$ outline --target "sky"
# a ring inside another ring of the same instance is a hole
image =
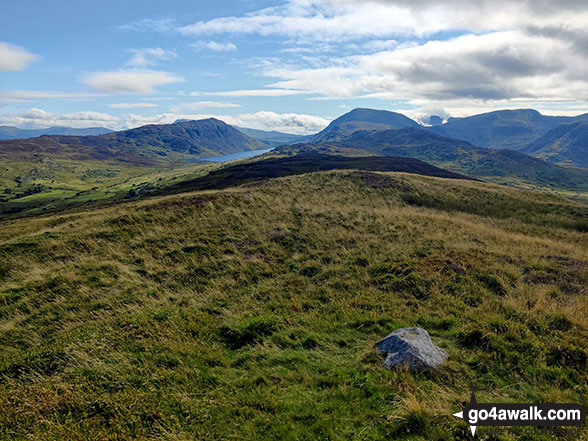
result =
[[[423,122],[431,115],[460,117],[499,109],[534,108],[549,115],[575,115],[588,112],[588,0],[519,0],[226,0],[222,1],[80,0],[2,0],[0,7],[0,125],[42,129],[49,126],[131,128],[152,123],[171,123],[178,119],[215,117],[237,126],[304,134],[319,131],[336,117],[358,106],[396,111]]]

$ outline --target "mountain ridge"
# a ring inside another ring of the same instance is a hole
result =
[[[356,108],[332,121],[326,128],[316,134],[311,136],[305,141],[311,143],[336,141],[356,131],[375,130],[380,130],[389,128],[396,129],[408,127],[421,127],[417,122],[400,113],[383,110],[379,110],[363,108]]]
[[[361,149],[373,154],[385,156],[412,157],[451,171],[499,183],[505,180],[512,181],[529,186],[539,185],[550,188],[563,188],[576,191],[586,191],[588,187],[588,170],[563,167],[549,163],[517,151],[505,149],[491,149],[474,146],[466,141],[441,136],[422,127],[371,131],[355,131],[340,141],[333,143],[336,147],[355,149]],[[314,143],[315,148],[320,148],[321,143]]]
[[[260,180],[322,171],[337,170],[355,170],[385,172],[399,172],[451,179],[476,180],[469,177],[437,167],[418,159],[407,157],[377,156],[349,157],[327,154],[311,151],[287,156],[270,157],[257,161],[232,165],[211,172],[204,176],[172,185],[159,194],[165,194],[197,190],[220,189]]]
[[[543,115],[535,109],[513,109],[509,110],[501,110],[450,120],[444,124],[427,128],[435,133],[448,137],[465,140],[479,147],[492,148],[505,148],[515,150],[520,150],[559,125],[582,119],[588,119],[588,114],[579,115],[575,117]]]
[[[312,143],[347,142],[352,137],[371,136],[377,138],[376,133],[381,131],[407,129],[424,130],[443,137],[466,142],[473,147],[499,150],[503,149],[517,151],[551,162],[584,167],[588,166],[588,160],[584,159],[584,145],[588,145],[581,133],[575,133],[581,145],[575,145],[573,140],[569,140],[573,149],[579,151],[564,155],[545,151],[545,148],[533,143],[547,142],[553,134],[564,132],[570,128],[569,124],[588,121],[588,114],[583,114],[572,117],[543,115],[535,109],[521,109],[501,110],[460,118],[451,118],[443,124],[431,126],[424,126],[399,113],[380,110],[357,108],[332,121],[327,128],[303,141]],[[428,135],[421,131],[419,133],[425,140]],[[548,136],[545,140],[539,141],[543,136]],[[585,127],[581,125],[572,127]]]
[[[24,159],[45,156],[65,157],[78,160],[87,159],[119,159],[125,161],[150,162],[167,157],[176,158],[183,156],[213,156],[217,154],[228,154],[246,150],[264,149],[267,145],[257,140],[252,139],[231,126],[215,118],[161,125],[151,124],[132,129],[95,136],[81,136],[49,135],[21,140],[8,140],[0,141],[0,156],[7,158],[16,156]]]
[[[103,127],[75,128],[63,126],[53,126],[43,129],[25,129],[12,126],[0,126],[0,140],[23,139],[47,135],[60,135],[83,136],[95,136],[112,132],[113,130]]]
[[[561,125],[551,130],[541,137],[522,149],[521,152],[540,158],[548,162],[566,164],[571,164],[583,167],[588,167],[588,120],[577,120],[573,122]]]

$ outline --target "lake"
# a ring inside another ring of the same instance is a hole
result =
[[[268,149],[254,150],[243,151],[227,155],[211,157],[197,158],[190,159],[186,159],[186,161],[193,162],[226,162],[241,159],[249,158],[261,155],[270,151],[274,149],[272,148]]]

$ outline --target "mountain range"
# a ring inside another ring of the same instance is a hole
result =
[[[160,194],[179,193],[187,191],[215,189],[232,187],[251,182],[267,179],[330,170],[353,170],[391,172],[399,172],[452,179],[473,180],[466,176],[439,168],[414,158],[384,156],[346,157],[335,155],[320,153],[310,150],[291,156],[272,157],[262,160],[249,163],[239,163],[212,171],[206,175],[190,180],[184,180],[170,186],[159,192]]]
[[[573,122],[561,125],[551,130],[541,137],[523,148],[521,152],[540,158],[546,161],[574,165],[582,167],[588,167],[588,120],[577,120]]]
[[[263,130],[239,127],[234,127],[244,134],[254,139],[261,141],[270,146],[277,146],[287,144],[292,144],[302,142],[304,142],[309,136],[289,134],[277,131],[267,131]]]
[[[76,136],[99,135],[112,132],[112,130],[104,127],[78,128],[55,126],[43,129],[23,129],[11,126],[0,126],[0,140],[17,139],[36,137],[46,135],[67,135]]]
[[[354,157],[393,157],[413,158],[451,172],[495,183],[528,188],[543,188],[570,197],[588,201],[588,169],[576,166],[588,167],[588,115],[570,118],[545,116],[533,110],[499,111],[467,118],[453,119],[438,126],[424,126],[399,113],[370,109],[356,109],[330,122],[324,130],[308,137],[250,129],[238,129],[214,118],[195,121],[179,120],[172,124],[148,125],[133,129],[92,136],[46,135],[33,138],[0,141],[0,162],[4,168],[0,183],[5,195],[0,198],[13,204],[6,210],[16,212],[29,206],[27,196],[50,193],[57,199],[64,197],[84,198],[79,189],[86,191],[98,188],[105,192],[100,197],[113,194],[111,189],[123,184],[117,194],[128,192],[128,179],[134,176],[185,168],[185,159],[202,158],[276,147],[270,155],[292,156],[306,154],[305,165],[315,154]],[[35,207],[42,208],[45,203],[39,195]],[[509,144],[514,149],[492,148]],[[295,161],[297,170],[304,169],[299,162]],[[235,168],[232,172],[244,174],[242,170]],[[322,158],[320,164],[331,164]],[[275,163],[276,167],[286,167],[281,163]],[[251,160],[245,167],[253,167]]]
[[[251,138],[229,125],[217,119],[211,118],[197,121],[184,121],[162,125],[148,125],[133,129],[94,136],[72,136],[50,135],[21,140],[8,140],[0,141],[0,158],[7,158],[24,160],[50,156],[54,158],[80,160],[97,160],[112,159],[127,162],[151,164],[158,159],[166,158],[175,159],[186,157],[223,155],[248,150],[264,149],[268,146],[262,142]]]
[[[357,131],[375,131],[385,129],[400,129],[408,127],[421,127],[418,123],[411,119],[399,113],[388,111],[359,108],[351,111],[334,120],[324,129],[318,133],[307,138],[304,142],[314,143],[338,141]]]
[[[578,119],[588,119],[588,113],[577,117],[549,116],[543,115],[536,110],[528,109],[504,110],[491,112],[458,119],[453,119],[444,124],[431,127],[431,131],[444,136],[465,140],[479,147],[519,150],[523,148],[559,125],[571,122]]]
[[[355,140],[376,132],[402,129],[409,128],[417,129],[424,140],[433,138],[427,137],[426,131],[448,138],[465,141],[472,146],[493,149],[508,149],[522,152],[552,163],[580,166],[588,165],[588,126],[588,113],[574,117],[554,116],[546,116],[530,109],[497,111],[464,118],[453,118],[444,124],[432,126],[423,126],[401,114],[389,111],[368,109],[356,109],[330,122],[325,129],[316,134],[306,138],[304,142],[316,143],[333,142],[349,142],[350,137],[357,133]]]
[[[34,130],[5,126],[0,126],[0,138],[15,140],[21,146],[25,145],[20,139],[44,135],[34,140],[30,139],[26,142],[26,150],[31,151],[37,150],[55,153],[61,148],[74,145],[80,146],[78,154],[100,158],[119,155],[128,156],[133,149],[145,150],[135,152],[139,157],[152,156],[167,156],[170,152],[198,156],[210,156],[298,143],[348,142],[350,136],[358,131],[363,135],[384,130],[409,128],[425,130],[447,138],[466,141],[473,146],[494,149],[511,149],[552,163],[588,167],[588,113],[574,117],[560,116],[546,116],[533,109],[502,110],[461,118],[451,118],[443,124],[424,126],[400,113],[382,110],[357,108],[335,119],[324,129],[313,135],[298,135],[240,127],[233,128],[215,119],[197,121],[177,120],[174,124],[150,125],[118,132],[103,128],[78,129],[62,127]],[[0,147],[0,153],[11,149],[10,144],[2,143]]]
[[[441,136],[423,128],[404,128],[399,130],[355,131],[334,144],[340,147],[364,150],[373,154],[387,156],[410,157],[422,160],[443,168],[456,172],[495,182],[509,182],[555,188],[579,189],[588,184],[588,170],[558,166],[513,150],[480,148],[461,140]]]

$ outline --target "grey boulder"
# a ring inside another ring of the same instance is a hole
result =
[[[385,357],[383,364],[384,368],[392,369],[406,364],[410,369],[419,371],[437,368],[448,358],[448,354],[442,349],[434,345],[427,331],[421,328],[415,327],[397,329],[382,340],[374,345]]]

